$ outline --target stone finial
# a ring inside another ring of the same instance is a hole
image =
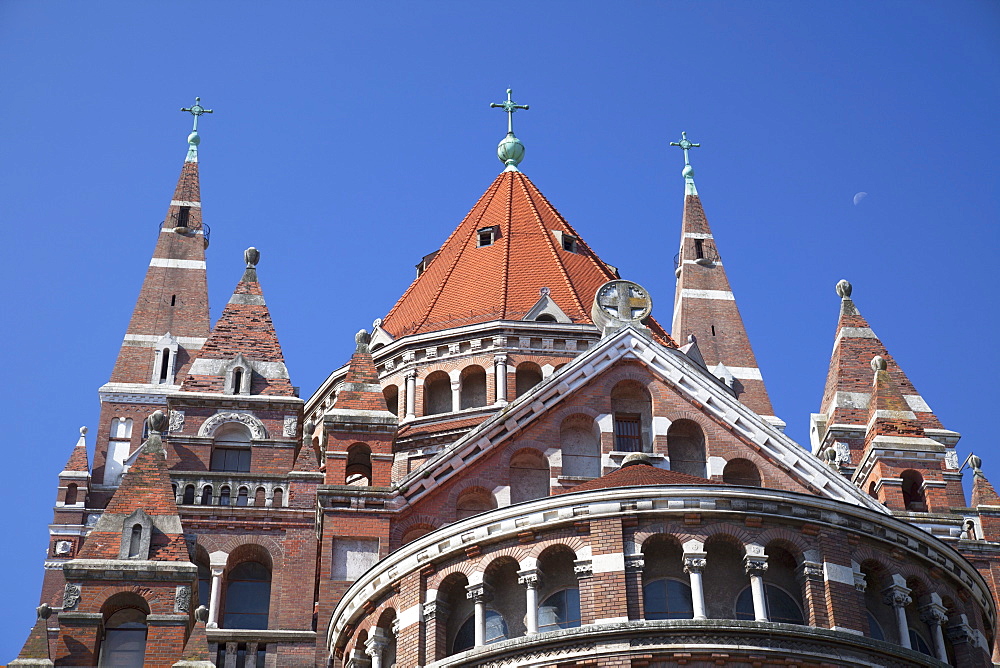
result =
[[[206,623],[208,619],[209,615],[209,611],[207,607],[203,605],[199,605],[194,611],[194,617],[197,622],[202,623]]]
[[[366,330],[362,329],[355,335],[355,340],[358,345],[363,345],[367,346],[371,340],[371,336]]]
[[[169,422],[167,416],[162,412],[164,411],[157,410],[147,418],[147,423],[150,434],[161,434],[167,430]]]
[[[258,264],[260,257],[260,253],[255,247],[251,247],[246,249],[244,253],[244,258],[246,262],[248,268],[254,267]]]
[[[52,609],[50,605],[45,602],[36,608],[37,618],[42,620],[46,620],[50,617],[52,613]]]
[[[316,430],[316,424],[307,421],[303,428],[303,433],[307,439],[311,439]]]
[[[83,426],[79,428],[80,435],[81,437],[85,437],[88,432],[88,427],[84,426]]]
[[[971,466],[975,475],[983,475],[981,470],[982,464],[982,460],[979,456],[975,455],[971,455],[968,460],[969,465]]]
[[[381,325],[383,321],[381,318],[377,318],[373,321],[372,326],[373,330],[379,328]]]
[[[836,466],[837,462],[837,453],[834,447],[828,447],[823,453],[823,455],[827,461],[830,466]]]
[[[634,452],[624,457],[621,464],[621,468],[632,465],[641,464],[652,465],[652,462],[650,458],[646,453],[640,452]]]
[[[696,334],[690,333],[687,338],[687,342],[690,343],[697,343],[697,339],[695,335]]]
[[[545,297],[549,296],[551,292],[550,288],[548,287],[543,287],[539,289],[540,296]]]
[[[850,282],[842,278],[836,285],[836,291],[838,295],[843,299],[850,299],[852,292],[852,286]]]
[[[872,370],[876,372],[881,371],[885,371],[887,368],[887,361],[882,357],[877,355],[872,358],[871,363]]]

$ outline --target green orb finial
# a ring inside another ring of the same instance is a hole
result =
[[[507,101],[499,103],[491,103],[491,108],[502,108],[508,115],[508,128],[507,135],[498,143],[497,153],[498,157],[506,166],[505,171],[518,171],[517,166],[523,159],[525,150],[523,143],[514,135],[512,125],[513,114],[518,110],[529,110],[529,105],[517,105],[511,100],[512,89],[507,88]]]

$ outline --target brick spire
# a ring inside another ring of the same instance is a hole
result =
[[[887,360],[879,355],[871,360],[871,368],[875,372],[869,406],[866,439],[867,443],[879,436],[899,438],[923,438],[925,433],[896,383],[890,374]]]
[[[524,174],[518,171],[505,171],[499,175],[438,251],[424,259],[421,272],[383,320],[381,327],[395,338],[494,320],[523,320],[537,303],[541,288],[548,288],[550,297],[572,323],[592,323],[590,312],[596,291],[604,283],[617,277],[614,269],[602,261]],[[661,339],[669,341],[661,326],[651,319],[648,327]]]
[[[243,275],[211,334],[199,353],[181,387],[181,392],[192,392],[284,396],[295,396],[295,391],[290,382],[281,347],[258,279],[256,267],[260,254],[255,248],[249,248],[244,254],[247,265]]]
[[[378,411],[393,415],[388,410],[371,353],[369,349],[370,335],[364,330],[360,330],[356,336],[356,350],[352,356],[344,382],[339,391],[334,407],[343,411]]]
[[[995,506],[1000,507],[1000,498],[992,485],[987,478],[981,467],[983,461],[977,456],[971,456],[970,463],[974,472],[971,500],[970,506],[975,508],[981,506]]]
[[[80,437],[75,445],[65,466],[62,472],[70,472],[89,473],[89,462],[87,453],[86,436],[88,430],[87,427],[80,427]]]
[[[55,665],[50,657],[47,627],[47,621],[51,614],[51,607],[47,604],[43,604],[37,608],[37,619],[30,633],[17,658],[17,659],[6,665],[13,666],[30,666],[41,667]]]
[[[885,359],[888,369],[888,374],[906,402],[908,409],[914,412],[918,424],[925,429],[942,429],[941,423],[878,338],[851,298],[852,286],[844,279],[837,284],[837,293],[842,297],[838,325],[820,412],[828,417],[828,424],[866,425],[869,417],[868,405],[872,390],[869,364],[875,356]]]
[[[680,249],[677,258],[677,280],[671,333],[675,340],[683,341],[693,333],[708,369],[720,377],[732,376],[739,400],[762,416],[771,418],[776,423],[781,421],[773,417],[774,412],[716,244],[693,180],[693,171],[688,164],[684,171],[686,183]]]
[[[126,520],[141,510],[151,521],[147,554],[139,558],[162,561],[190,561],[170,479],[160,433],[167,428],[167,418],[158,410],[148,420],[150,434],[94,528],[79,554],[79,559],[120,559]]]

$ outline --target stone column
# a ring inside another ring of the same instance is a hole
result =
[[[383,651],[388,644],[388,640],[385,636],[381,629],[376,629],[371,636],[365,643],[365,653],[371,658],[371,668],[382,668]]]
[[[689,574],[692,597],[693,615],[693,619],[707,619],[702,575],[707,563],[707,555],[705,552],[684,554],[684,572]]]
[[[937,658],[946,663],[948,659],[943,630],[943,625],[948,621],[947,609],[942,603],[940,595],[935,592],[930,595],[930,601],[920,608],[921,618],[928,626],[932,633],[935,654]]]
[[[538,589],[540,585],[540,574],[537,569],[523,570],[518,573],[518,583],[526,587],[526,618],[527,634],[534,634],[538,633]]]
[[[755,619],[757,621],[768,621],[763,575],[768,569],[767,556],[763,554],[748,555],[744,558],[745,569],[747,574],[750,578],[751,589],[752,593]]]
[[[911,603],[910,589],[906,587],[904,578],[898,574],[891,576],[891,584],[883,590],[883,600],[885,604],[893,607],[896,615],[899,639],[899,644],[908,649],[912,649],[909,634],[905,607]]]
[[[467,598],[473,600],[474,604],[474,609],[475,639],[474,646],[479,647],[485,645],[485,604],[492,600],[492,587],[484,583],[467,585]]]
[[[507,356],[502,354],[495,356],[495,373],[496,405],[503,405],[507,404]]]
[[[458,412],[461,408],[461,384],[460,371],[457,370],[453,371],[454,376],[451,379],[450,383],[452,403],[452,412]]]
[[[416,370],[410,370],[405,375],[405,394],[406,410],[405,419],[410,420],[415,418],[416,384]]]
[[[218,628],[218,614],[221,595],[221,581],[224,570],[224,566],[214,566],[211,568],[212,578],[209,617],[207,628]]]

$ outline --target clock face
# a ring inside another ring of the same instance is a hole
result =
[[[603,316],[610,320],[622,322],[638,322],[646,318],[651,313],[652,303],[647,292],[639,285],[630,281],[622,280],[615,280],[602,285],[595,297],[595,304]]]

